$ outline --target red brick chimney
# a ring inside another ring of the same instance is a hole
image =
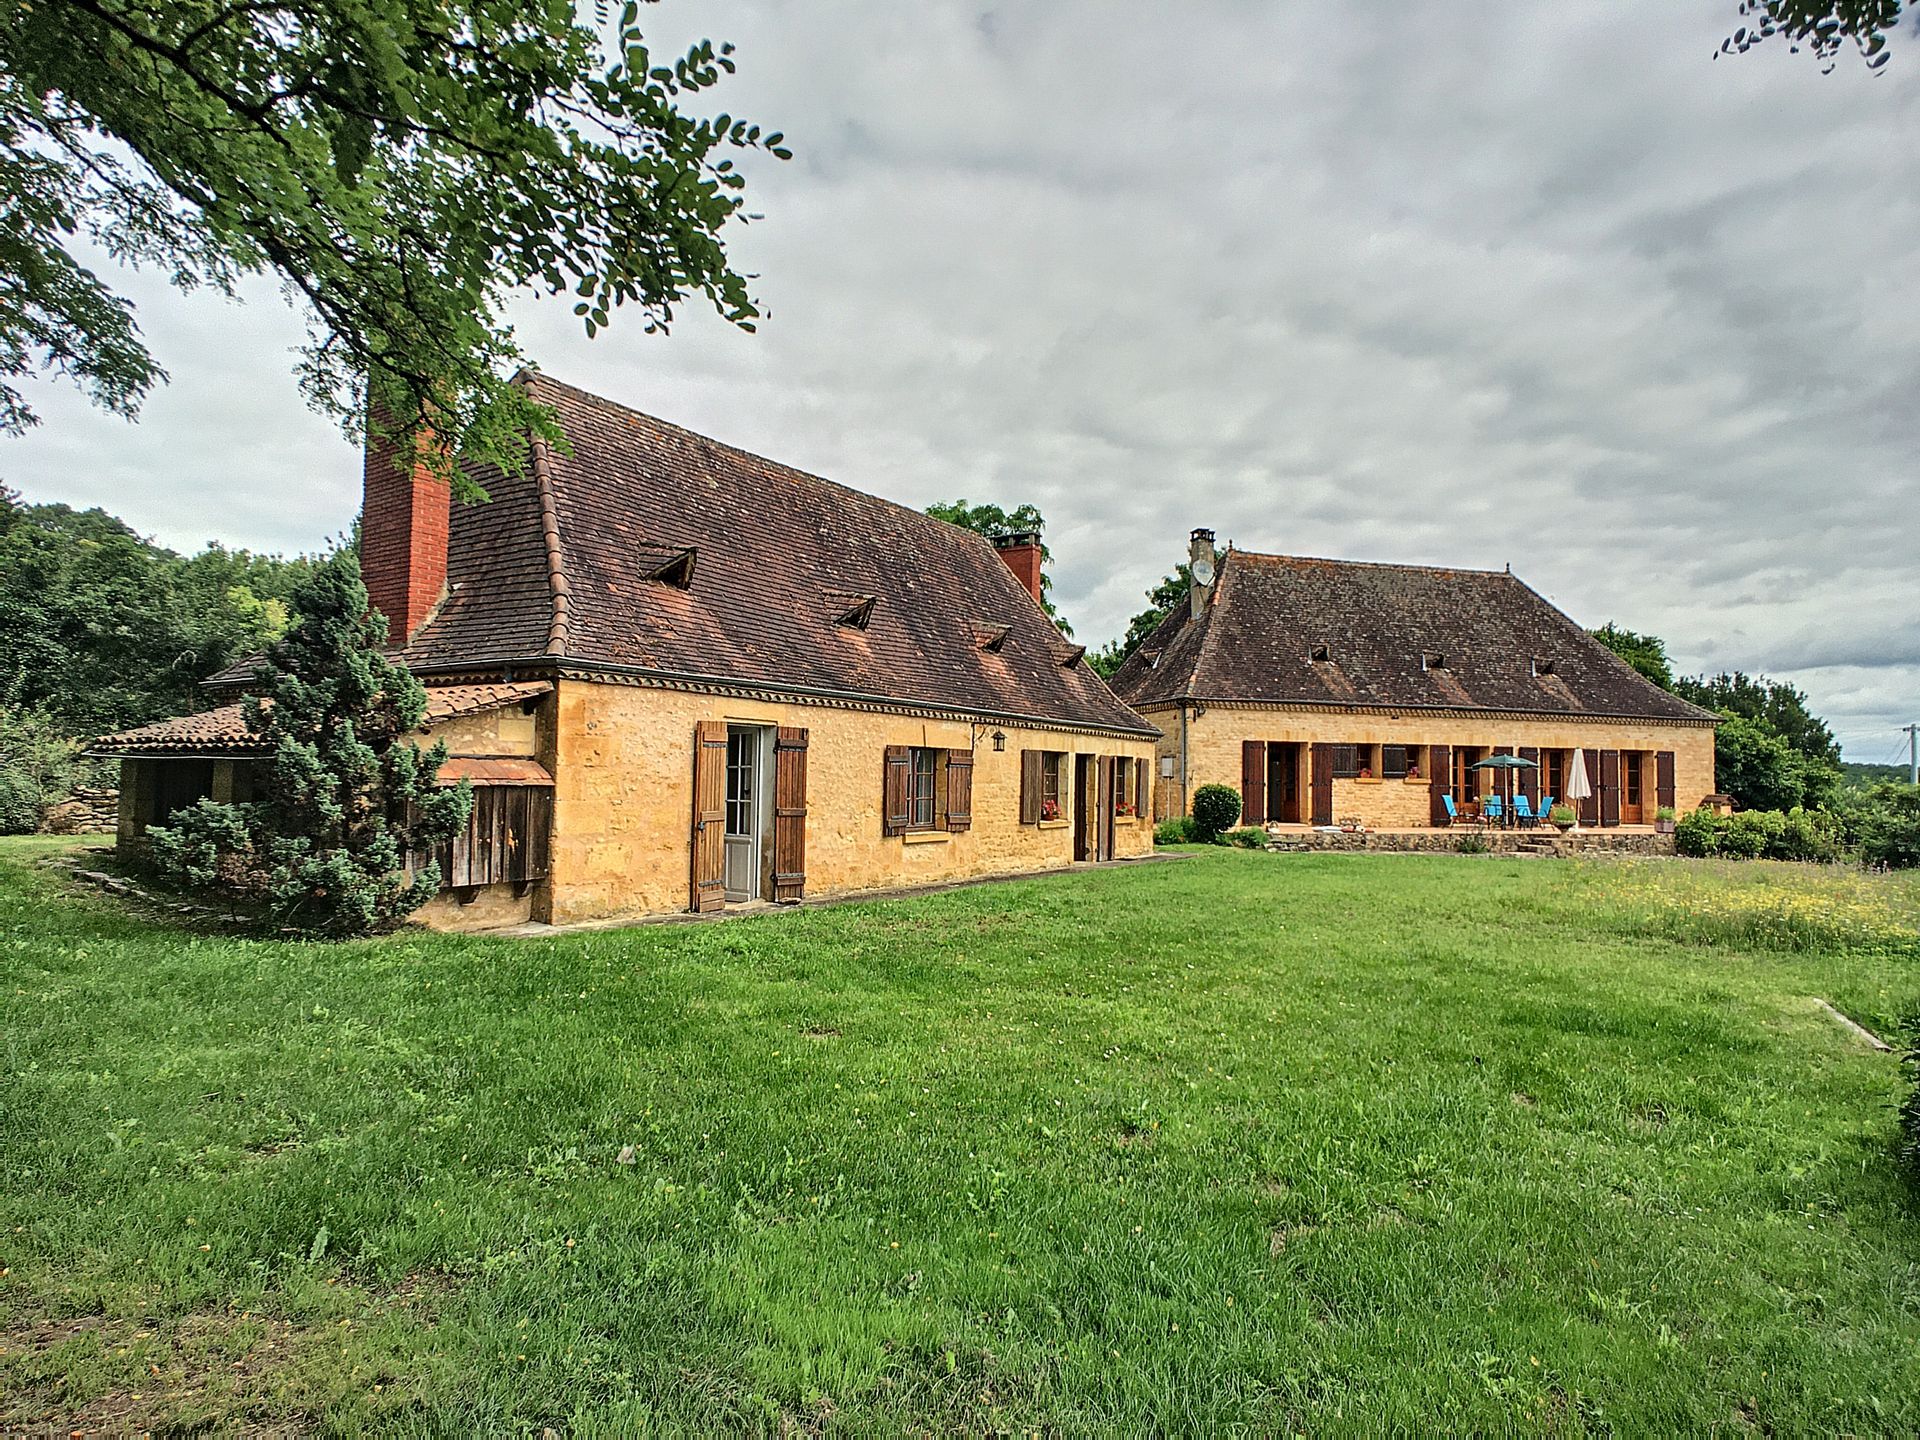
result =
[[[1041,570],[1042,566],[1042,552],[1039,534],[1032,532],[1016,532],[995,536],[993,543],[1004,561],[1037,602],[1042,598]]]
[[[390,645],[405,645],[446,593],[450,515],[450,485],[432,475],[419,454],[419,448],[433,443],[430,433],[417,437],[414,464],[404,464],[395,442],[374,437],[370,427],[365,448],[360,546],[361,572],[372,607],[388,619]]]

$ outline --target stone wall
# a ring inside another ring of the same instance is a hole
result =
[[[1191,792],[1210,782],[1240,790],[1242,741],[1302,742],[1302,786],[1305,795],[1306,744],[1331,743],[1480,746],[1496,748],[1586,749],[1591,773],[1594,750],[1674,751],[1676,810],[1682,815],[1698,807],[1715,788],[1713,728],[1597,719],[1410,714],[1402,716],[1358,714],[1343,710],[1307,711],[1210,705],[1185,720],[1187,790],[1181,792],[1181,711],[1176,707],[1151,708],[1141,712],[1164,732],[1157,753],[1173,758],[1173,776],[1157,783],[1154,814],[1163,817],[1185,813]],[[1362,788],[1362,781],[1336,780],[1333,816],[1357,815],[1375,827],[1424,826],[1428,823],[1427,784],[1388,780]],[[1649,818],[1652,810],[1653,778],[1647,777]]]
[[[119,810],[119,791],[113,788],[82,788],[76,789],[65,799],[49,807],[42,818],[41,829],[43,833],[59,835],[88,834],[111,834],[117,830]]]
[[[1030,748],[1081,754],[1122,755],[1151,764],[1152,742],[789,703],[737,699],[566,679],[549,700],[553,717],[545,761],[556,780],[553,875],[534,908],[536,918],[558,922],[689,909],[694,726],[700,720],[808,729],[805,895],[813,898],[1071,865],[1075,830],[1069,820],[1038,826],[1019,824],[1020,752]],[[972,750],[974,758],[972,823],[967,831],[884,836],[881,817],[884,750],[891,744]],[[1114,825],[1117,856],[1151,853],[1151,822],[1125,818]],[[1006,735],[1004,751],[995,751],[991,737],[997,729]]]
[[[1583,830],[1561,834],[1545,829],[1497,830],[1485,831],[1464,827],[1447,830],[1354,833],[1320,830],[1269,831],[1268,850],[1283,852],[1363,852],[1454,853],[1465,839],[1478,838],[1492,854],[1554,856],[1589,854],[1619,854],[1667,856],[1675,854],[1673,837],[1647,831]]]

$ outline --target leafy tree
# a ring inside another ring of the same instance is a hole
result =
[[[1899,25],[1904,0],[1740,0],[1737,13],[1744,21],[1721,46],[1721,53],[1743,54],[1767,40],[1784,37],[1791,53],[1809,49],[1830,73],[1845,45],[1854,45],[1869,71],[1878,71],[1890,59],[1886,36]]]
[[[1837,766],[1841,763],[1840,746],[1827,725],[1808,708],[1808,697],[1795,686],[1763,676],[1753,678],[1737,671],[1708,677],[1679,677],[1670,688],[1682,698],[1701,707],[1764,723],[1807,758]]]
[[[1632,632],[1610,621],[1589,633],[1645,677],[1664,689],[1674,690],[1674,677],[1664,641],[1657,636]]]
[[[570,2],[515,0],[58,0],[0,8],[0,401],[0,431],[19,431],[36,420],[12,378],[45,371],[68,375],[105,408],[130,415],[164,373],[141,341],[130,305],[82,263],[75,237],[88,237],[120,261],[157,267],[182,289],[206,284],[230,293],[243,275],[273,272],[307,309],[312,334],[298,373],[311,404],[356,427],[370,397],[391,433],[408,442],[429,419],[446,446],[429,451],[451,473],[454,453],[515,469],[529,429],[562,444],[554,419],[504,378],[521,357],[501,308],[523,286],[570,295],[590,337],[623,305],[638,306],[648,329],[666,327],[678,302],[697,295],[747,329],[757,313],[744,278],[731,268],[720,237],[744,201],[733,152],[758,149],[786,159],[781,137],[725,114],[696,120],[680,108],[734,69],[731,48],[702,41],[677,58],[651,54],[628,2],[603,40]]]
[[[361,935],[392,927],[433,896],[440,885],[437,864],[409,872],[406,857],[446,844],[465,822],[472,802],[469,786],[439,787],[434,780],[447,755],[444,741],[423,752],[407,738],[424,719],[426,691],[405,667],[385,658],[386,620],[372,611],[353,556],[339,554],[320,566],[293,598],[299,621],[271,648],[258,676],[263,693],[249,702],[248,725],[267,745],[258,800],[233,804],[204,800],[178,815],[173,826],[151,830],[154,860],[164,875],[192,887],[222,891],[297,929],[327,936]]]
[[[1189,563],[1183,562],[1146,593],[1150,606],[1132,617],[1125,636],[1107,643],[1089,655],[1089,662],[1103,677],[1111,678],[1131,654],[1156,631],[1175,607],[1184,604],[1192,583]],[[1225,558],[1225,547],[1215,547],[1216,571]]]
[[[44,714],[0,706],[0,834],[30,833],[38,829],[49,806],[68,794],[75,774],[82,765],[78,745]]]
[[[1838,781],[1838,768],[1802,752],[1764,720],[1728,713],[1716,731],[1716,784],[1721,791],[1733,797],[1740,809],[1765,811],[1786,810],[1796,806],[1817,807],[1829,799]]]
[[[972,505],[964,497],[951,502],[938,502],[927,507],[926,514],[994,539],[1010,534],[1029,533],[1044,536],[1045,520],[1039,509],[1031,504],[1021,504],[1010,512],[992,503]],[[1044,568],[1053,558],[1042,539],[1041,605],[1063,634],[1072,636],[1072,628],[1056,608],[1050,597],[1053,581]]]
[[[64,505],[29,505],[0,487],[0,634],[0,703],[42,711],[71,735],[88,735],[199,707],[198,680],[239,657],[262,647],[286,627],[291,590],[316,562],[304,558],[290,561],[212,546],[187,560],[141,537],[123,522],[99,509],[76,511]]]

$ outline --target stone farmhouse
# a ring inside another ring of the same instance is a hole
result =
[[[390,621],[393,650],[429,688],[423,738],[450,742],[444,780],[468,779],[476,797],[468,832],[440,858],[447,888],[421,917],[448,928],[698,911],[1054,868],[1149,853],[1154,728],[1115,696],[1041,609],[1039,538],[1016,534],[995,545],[965,529],[702,437],[535,373],[522,382],[559,413],[572,454],[535,444],[523,474],[474,473],[490,502],[451,506],[448,486],[379,445],[365,455],[361,563],[372,604]],[[198,797],[247,798],[259,755],[239,703],[253,668],[243,663],[210,682],[231,704],[102,739],[94,749],[123,760],[119,836],[126,845]]]
[[[1306,828],[1356,822],[1375,830],[1415,830],[1441,827],[1480,811],[1490,797],[1564,800],[1573,753],[1579,749],[1594,793],[1578,807],[1582,825],[1651,828],[1660,807],[1691,811],[1714,789],[1714,716],[1649,682],[1511,573],[1337,561],[1228,550],[1216,567],[1213,531],[1195,530],[1188,555],[1197,584],[1113,677],[1114,691],[1159,728],[1155,814],[1184,814],[1197,787],[1216,782],[1241,791],[1244,823]],[[1503,772],[1473,767],[1501,751],[1535,764]]]

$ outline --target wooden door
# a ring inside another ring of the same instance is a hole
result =
[[[808,729],[796,727],[779,727],[775,736],[773,860],[774,900],[780,903],[798,902],[804,896],[806,821],[808,810],[807,791]]]
[[[1450,795],[1452,760],[1450,746],[1434,745],[1429,747],[1428,765],[1429,787],[1429,824],[1435,828],[1446,828],[1451,822],[1444,800]]]
[[[1540,767],[1542,751],[1536,747],[1521,747],[1518,752],[1520,759],[1533,762],[1533,768],[1524,769],[1518,773],[1520,792],[1528,800],[1530,808],[1537,806],[1542,794],[1540,783],[1541,772]]]
[[[1619,810],[1621,823],[1635,825],[1643,823],[1647,817],[1644,796],[1645,768],[1642,752],[1620,752],[1620,799]]]
[[[1599,823],[1603,826],[1618,826],[1621,820],[1620,811],[1621,794],[1620,790],[1621,772],[1620,751],[1609,750],[1600,752],[1598,795],[1600,810]]]
[[[693,763],[693,817],[691,843],[691,909],[702,913],[721,909],[725,902],[724,860],[725,794],[728,727],[724,721],[696,722]]]
[[[1093,756],[1075,755],[1074,760],[1073,793],[1074,815],[1074,857],[1076,861],[1085,861],[1094,858],[1097,844],[1097,818],[1094,812],[1094,795],[1096,768]]]
[[[1311,822],[1315,825],[1331,825],[1333,821],[1333,759],[1332,746],[1316,742],[1311,749]]]
[[[1263,824],[1266,818],[1267,744],[1258,740],[1245,740],[1242,744],[1242,822],[1249,826]]]
[[[1300,806],[1299,747],[1297,743],[1270,743],[1268,745],[1267,820],[1292,824],[1301,822]]]

